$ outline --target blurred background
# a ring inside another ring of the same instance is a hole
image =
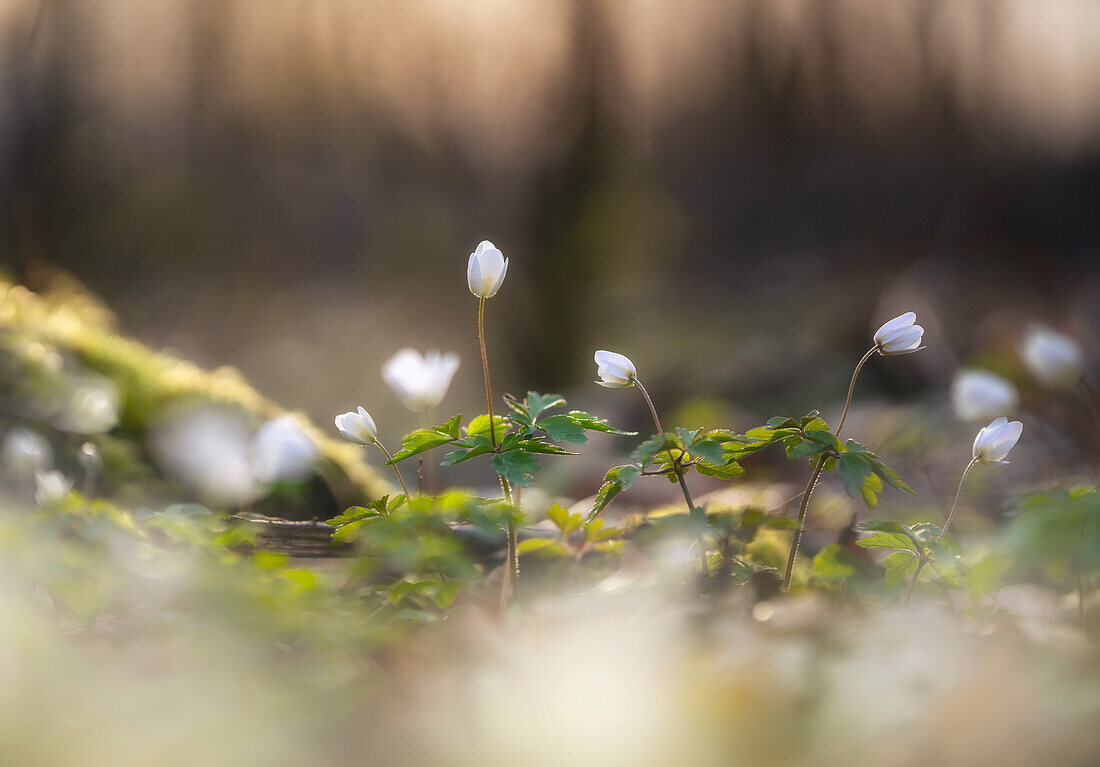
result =
[[[64,269],[105,300],[125,333],[208,367],[234,365],[264,394],[327,425],[335,413],[366,403],[391,442],[417,424],[381,383],[380,365],[403,345],[458,352],[464,362],[442,412],[481,412],[475,309],[463,276],[469,252],[489,238],[511,259],[507,286],[488,306],[489,349],[499,391],[553,390],[633,427],[646,427],[642,402],[592,387],[594,348],[630,354],[659,402],[691,425],[750,427],[762,416],[840,406],[850,371],[879,323],[912,308],[927,328],[927,352],[866,369],[860,395],[944,404],[954,371],[976,360],[1024,384],[1013,354],[1022,329],[1038,319],[1094,348],[1100,325],[1100,5],[1090,0],[683,0],[673,3],[614,0],[508,0],[399,2],[163,0],[154,4],[5,1],[0,6],[0,247],[7,270],[32,290],[44,289]],[[1071,426],[1085,412],[1069,406]]]

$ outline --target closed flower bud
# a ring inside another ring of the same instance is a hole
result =
[[[605,350],[595,351],[594,359],[598,367],[598,374],[601,379],[595,383],[608,388],[625,388],[633,385],[637,374],[636,368],[630,359],[623,355]]]
[[[921,344],[924,328],[915,324],[916,316],[915,312],[907,312],[883,324],[874,335],[874,339],[878,352],[883,355],[898,355],[912,353],[924,348]]]
[[[60,471],[52,470],[35,472],[35,500],[38,505],[44,507],[51,507],[59,505],[66,497],[72,488],[72,482],[65,477]]]
[[[999,417],[978,432],[973,445],[973,457],[982,463],[991,465],[1007,463],[1005,458],[1018,441],[1022,433],[1023,425],[1018,421],[1009,421],[1003,417]]]
[[[350,440],[366,445],[376,443],[378,439],[377,434],[377,428],[374,421],[368,412],[361,405],[356,412],[347,412],[335,417],[336,426],[343,436]]]
[[[1072,338],[1041,326],[1036,326],[1027,333],[1020,348],[1020,353],[1024,363],[1032,375],[1042,384],[1054,388],[1066,388],[1076,383],[1082,375],[1084,363],[1081,347]]]
[[[442,401],[459,366],[459,358],[454,354],[441,354],[437,351],[430,351],[423,355],[415,350],[407,348],[399,351],[383,366],[382,375],[385,382],[406,407],[415,412],[420,412],[435,407]]]
[[[476,296],[480,298],[489,298],[495,295],[500,288],[506,275],[508,264],[508,259],[504,258],[503,253],[488,241],[482,241],[474,252],[470,255],[467,272],[469,289]]]
[[[951,396],[954,409],[959,418],[970,421],[987,421],[995,417],[1009,415],[1014,412],[1018,404],[1018,393],[1014,384],[1001,376],[984,370],[967,369],[957,373],[951,388]]]

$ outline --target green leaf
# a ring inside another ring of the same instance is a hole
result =
[[[917,549],[913,542],[908,536],[901,533],[896,533],[877,531],[867,536],[856,541],[856,544],[864,548],[887,548],[912,551],[916,553]]]
[[[584,525],[580,515],[575,513],[572,514],[559,504],[554,503],[548,511],[548,516],[557,527],[564,538],[574,531],[579,529]]]
[[[853,555],[841,546],[837,544],[832,544],[823,548],[813,559],[813,578],[817,581],[824,583],[835,583],[845,580],[857,571],[857,561]]]
[[[712,439],[705,438],[701,439],[697,439],[688,445],[687,451],[690,456],[700,459],[714,465],[720,465],[726,462],[727,456],[722,444]]]
[[[515,450],[494,455],[491,462],[494,470],[512,484],[522,487],[529,486],[533,480],[533,472],[537,471],[539,466],[536,460],[529,454],[520,450]]]
[[[577,410],[572,410],[568,414],[578,425],[587,430],[621,436],[635,436],[637,432],[620,430],[609,425],[606,421],[586,412]]]
[[[482,414],[473,419],[467,427],[467,436],[490,435],[490,423],[488,414]],[[498,441],[509,431],[512,425],[510,420],[502,416],[494,415],[493,422],[495,436]]]
[[[793,460],[817,455],[825,449],[825,446],[818,442],[807,440],[799,443],[791,449],[787,451],[787,457]]]
[[[533,420],[537,419],[542,412],[549,409],[566,405],[566,401],[562,395],[554,393],[541,394],[533,391],[529,391],[525,399],[525,403],[530,414]]]
[[[883,564],[886,568],[898,567],[910,572],[914,572],[919,562],[919,558],[915,552],[909,551],[896,551],[884,557]]]
[[[531,453],[562,455],[578,455],[576,453],[566,450],[562,447],[545,442],[538,439],[530,439],[517,442],[515,447],[526,452]]]
[[[569,442],[575,444],[584,444],[589,440],[580,424],[569,415],[554,415],[543,419],[538,423],[538,427],[546,432],[550,439],[560,442]]]
[[[871,461],[866,454],[858,452],[854,453],[844,452],[839,457],[839,466],[841,477],[849,494],[855,497],[861,497],[869,508],[874,508],[878,503],[877,493],[881,492],[883,486],[882,482],[874,472]]]
[[[517,553],[521,555],[529,554],[539,552],[546,554],[560,556],[567,556],[568,552],[559,541],[548,539],[529,539],[519,543],[516,548]]]
[[[403,438],[402,447],[386,465],[392,465],[413,456],[451,442],[456,439],[449,434],[433,429],[421,429],[410,433]]]
[[[636,465],[628,464],[611,468],[605,475],[603,483],[597,495],[592,509],[588,516],[589,521],[594,519],[618,494],[632,486],[640,475],[642,469]]]
[[[463,462],[477,456],[488,453],[493,452],[493,447],[488,437],[483,435],[475,435],[464,440],[457,441],[452,444],[461,449],[446,454],[442,462],[443,465],[452,465]]]
[[[667,450],[681,451],[683,448],[679,438],[672,434],[665,433],[655,435],[644,441],[633,451],[632,458],[644,466],[650,464],[658,453]]]

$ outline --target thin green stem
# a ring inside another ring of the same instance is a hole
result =
[[[412,498],[396,464],[391,464],[394,472],[407,499],[408,498]],[[375,443],[384,455],[386,458],[387,462],[393,461],[393,457],[380,441],[376,441]]]
[[[937,542],[944,537],[957,509],[964,483],[970,471],[979,460],[974,456],[968,464],[960,479],[955,498],[946,520],[940,533],[933,542]],[[918,565],[913,575],[907,590],[906,603],[910,602],[921,572],[924,566],[930,561],[931,555],[930,549],[925,549],[921,553]]]
[[[502,612],[506,609],[514,587],[514,580],[518,578],[519,573],[517,533],[514,521],[510,515],[506,527],[507,553],[507,562],[505,567],[500,600],[500,608]],[[485,298],[481,296],[479,300],[478,317],[478,335],[483,368],[489,422],[490,440],[495,452],[497,446],[495,435],[495,421],[492,403],[492,394],[484,331],[484,316]],[[511,489],[507,479],[499,476],[504,500],[509,506],[513,505]]]
[[[696,508],[686,482],[683,471],[678,458],[674,457],[671,448],[667,452],[671,466],[676,475],[683,495],[688,507],[689,513],[692,517],[696,516]],[[654,404],[648,392],[636,375],[632,380],[634,385],[640,390],[648,406],[655,425],[659,433],[664,432]],[[709,575],[709,565],[707,559],[707,553],[705,531],[701,528],[698,538],[703,576]],[[705,529],[705,516],[702,521]]]
[[[877,346],[867,351],[856,366],[851,379],[843,412],[835,433],[835,435],[839,438],[848,414],[852,399],[857,378],[863,366],[877,350]]]
[[[803,493],[798,514],[797,525],[792,542],[782,584],[784,590],[789,589],[802,535],[804,530],[810,499],[822,472],[828,456],[823,453],[820,457],[818,462]]]
[[[961,491],[966,478],[970,471],[978,461],[978,457],[973,457],[968,464],[961,477],[953,504],[944,525],[936,539],[938,541],[943,538],[954,517],[961,495]]]
[[[783,590],[789,589],[801,539],[805,526],[805,522],[811,497],[824,468],[828,455],[823,453],[813,471],[806,488],[802,493],[802,499],[800,504],[796,529],[789,554],[782,585]],[[862,368],[878,349],[875,345],[864,354],[855,367],[850,383],[843,412],[834,435],[839,439],[840,434],[846,420],[850,407],[857,378]]]
[[[491,443],[496,449],[495,428],[492,401],[492,395],[489,368],[487,358],[484,329],[484,317],[485,297],[479,298],[478,321],[478,332],[485,384],[487,404],[489,419],[489,427]]]

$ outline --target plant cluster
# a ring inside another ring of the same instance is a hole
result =
[[[516,527],[524,522],[518,498],[521,489],[531,484],[544,456],[573,455],[593,431],[624,437],[635,436],[588,412],[567,409],[563,396],[530,392],[522,399],[504,396],[505,415],[499,415],[494,405],[485,330],[485,305],[503,286],[510,260],[486,240],[470,255],[467,267],[468,287],[477,300],[477,333],[481,352],[487,410],[463,425],[463,415],[410,432],[393,455],[380,443],[374,422],[364,408],[336,417],[337,428],[349,439],[381,449],[404,492],[376,509],[376,514],[334,519],[336,525],[380,524],[402,507],[432,508],[419,494],[411,497],[398,465],[443,447],[442,467],[485,456],[501,486],[500,502],[514,511],[501,521],[506,541],[505,581],[501,602],[506,606],[518,574],[519,555],[580,559],[592,551],[621,551],[621,540],[605,545],[611,532],[600,527],[600,514],[618,497],[644,478],[660,477],[679,486],[685,505],[679,532],[694,539],[698,569],[704,583],[723,574],[773,572],[784,590],[791,588],[811,498],[824,473],[835,471],[849,494],[874,510],[886,488],[912,494],[910,486],[866,444],[841,437],[861,369],[874,357],[906,355],[923,350],[924,331],[913,312],[904,313],[883,324],[873,335],[872,344],[855,366],[842,413],[834,429],[816,410],[797,418],[780,416],[740,433],[725,428],[663,427],[657,408],[629,357],[606,349],[594,352],[599,386],[612,389],[638,389],[651,415],[654,428],[633,450],[631,462],[609,468],[586,514],[554,507],[547,512],[561,539],[538,534],[519,544]],[[933,579],[942,587],[960,586],[964,565],[957,542],[947,536],[967,476],[977,464],[1002,464],[1022,434],[1022,424],[998,414],[977,434],[950,511],[941,527],[927,521],[908,526],[874,519],[857,525],[856,550],[882,550],[880,573],[887,594],[903,590],[909,599],[922,579]],[[732,524],[722,510],[704,508],[694,501],[688,481],[692,473],[725,480],[742,476],[753,454],[779,444],[788,459],[808,462],[809,474],[794,521],[762,514],[758,519],[741,510]],[[383,375],[402,401],[421,413],[440,402],[458,365],[457,357],[403,351],[387,365]],[[1034,329],[1025,340],[1020,355],[1040,381],[1063,387],[1082,377],[1082,355],[1072,340],[1045,329]],[[1011,410],[1017,396],[991,374],[963,370],[953,388],[953,400],[971,417]],[[823,586],[842,584],[865,568],[850,548],[836,543],[817,553],[809,577]],[[747,563],[743,550],[759,530],[789,531],[781,564]],[[636,541],[650,521],[624,534]],[[418,399],[410,391],[429,392]]]

